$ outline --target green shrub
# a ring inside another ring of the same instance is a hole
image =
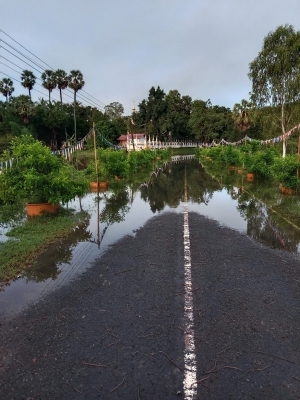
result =
[[[265,150],[256,152],[252,157],[249,153],[246,157],[246,162],[245,162],[248,171],[265,178],[271,178],[273,175],[273,166],[277,152],[274,148],[266,148]]]
[[[273,175],[275,179],[279,182],[286,188],[295,189],[299,187],[299,180],[297,177],[297,171],[299,168],[299,164],[297,160],[297,156],[288,155],[284,158],[276,158],[272,169]]]
[[[88,182],[63,158],[51,154],[50,149],[29,135],[25,135],[14,139],[11,144],[11,151],[14,162],[11,168],[4,170],[0,177],[0,199],[5,202],[14,202],[21,199],[31,203],[55,203],[60,202],[65,203],[78,196],[83,195],[88,186]]]
[[[231,145],[229,145],[223,148],[223,153],[222,157],[224,157],[226,164],[230,166],[239,166],[241,163],[241,153]]]

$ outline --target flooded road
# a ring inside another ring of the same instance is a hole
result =
[[[300,236],[298,212],[299,200],[297,196],[284,196],[279,193],[278,187],[272,187],[264,182],[247,182],[246,177],[234,171],[225,170],[216,172],[206,170],[199,161],[188,157],[177,157],[153,171],[152,176],[145,181],[116,182],[104,193],[89,193],[81,199],[77,199],[68,205],[71,208],[86,210],[90,216],[90,220],[75,229],[69,237],[50,246],[47,251],[37,259],[34,266],[26,271],[24,275],[4,288],[0,295],[0,316],[5,319],[16,314],[28,305],[37,302],[50,292],[72,281],[89,268],[95,260],[117,241],[127,235],[134,235],[153,216],[167,212],[182,213],[182,205],[184,201],[184,177],[186,172],[187,182],[187,204],[190,212],[194,212],[214,220],[220,224],[246,234],[268,246],[296,253],[300,251]],[[133,255],[138,254],[139,249],[133,249]],[[153,243],[153,252],[157,245]]]

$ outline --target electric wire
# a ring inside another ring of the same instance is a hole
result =
[[[16,43],[23,48],[28,52],[41,61],[50,68],[52,69],[52,67],[51,67],[46,63],[34,54],[28,50],[28,49],[18,42],[5,32],[1,29],[0,28],[0,32],[4,33],[7,36]]]
[[[84,96],[80,94],[77,93],[76,97],[81,100],[81,99],[85,101],[89,105],[95,107],[99,107],[96,103],[91,100],[91,101]],[[12,62],[6,58],[2,56],[1,57],[10,62],[22,70],[23,68]],[[14,69],[6,64],[2,62],[0,63],[4,65],[15,72],[20,73]],[[69,95],[68,93],[64,93],[64,96],[66,96],[72,99],[73,101],[73,96]],[[43,81],[41,78],[37,77],[35,78],[41,81]],[[15,78],[11,78],[21,83],[21,84],[23,83],[19,81]],[[39,86],[43,87],[43,86],[36,82]],[[70,93],[71,93],[70,89],[69,92]],[[59,90],[58,88],[55,89]]]
[[[2,39],[0,37],[0,42],[6,43],[4,44],[6,45],[15,51],[20,54],[27,59],[27,60],[32,62],[38,66],[43,70],[44,70],[43,66],[41,66],[35,62],[35,61],[28,57],[17,49]]]
[[[13,53],[11,52],[7,49],[1,45],[0,44],[0,48],[2,48],[8,52],[12,55],[17,58],[24,63],[28,65],[32,68],[39,72],[40,73],[42,72],[40,71],[36,68],[29,64],[25,61],[23,60],[19,57]]]
[[[78,97],[81,97],[94,104],[98,107],[103,109],[105,105],[105,104],[94,97],[84,90],[82,88],[81,91],[85,93],[88,96],[94,99],[95,100],[92,100],[85,96],[81,94],[78,95]],[[52,70],[54,71],[54,68],[38,57],[24,46],[14,39],[9,35],[1,29],[0,30],[0,31],[32,55]],[[0,40],[18,53],[25,57],[26,59],[30,61],[43,70],[44,70],[44,68],[36,62],[31,59],[15,48],[7,43],[7,42],[0,38]],[[29,64],[12,53],[10,51],[10,53],[36,70],[41,73],[42,72],[38,71],[35,67],[33,67]],[[4,49],[9,52],[5,47],[1,46]],[[67,91],[71,92],[68,88]],[[97,103],[101,104],[100,107]]]
[[[1,73],[5,75],[11,79],[16,81],[22,84],[22,82],[1,71],[0,72]],[[39,90],[32,88],[31,91],[35,91],[43,95],[44,97],[45,95],[45,93],[39,91]]]

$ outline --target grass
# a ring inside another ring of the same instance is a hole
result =
[[[43,252],[51,244],[55,242],[59,239],[68,236],[72,229],[85,221],[89,217],[87,212],[81,212],[75,213],[70,210],[61,209],[57,215],[47,215],[23,221],[22,223],[12,229],[7,234],[10,238],[5,242],[0,243],[1,262],[0,267],[0,288],[11,280],[17,278],[24,270],[32,265],[37,256]]]

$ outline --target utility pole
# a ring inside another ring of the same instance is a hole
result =
[[[93,132],[94,148],[95,167],[96,173],[97,185],[97,189],[99,185],[98,168],[98,159],[97,155],[96,140],[95,126],[95,122],[93,122],[93,126],[92,130]]]

